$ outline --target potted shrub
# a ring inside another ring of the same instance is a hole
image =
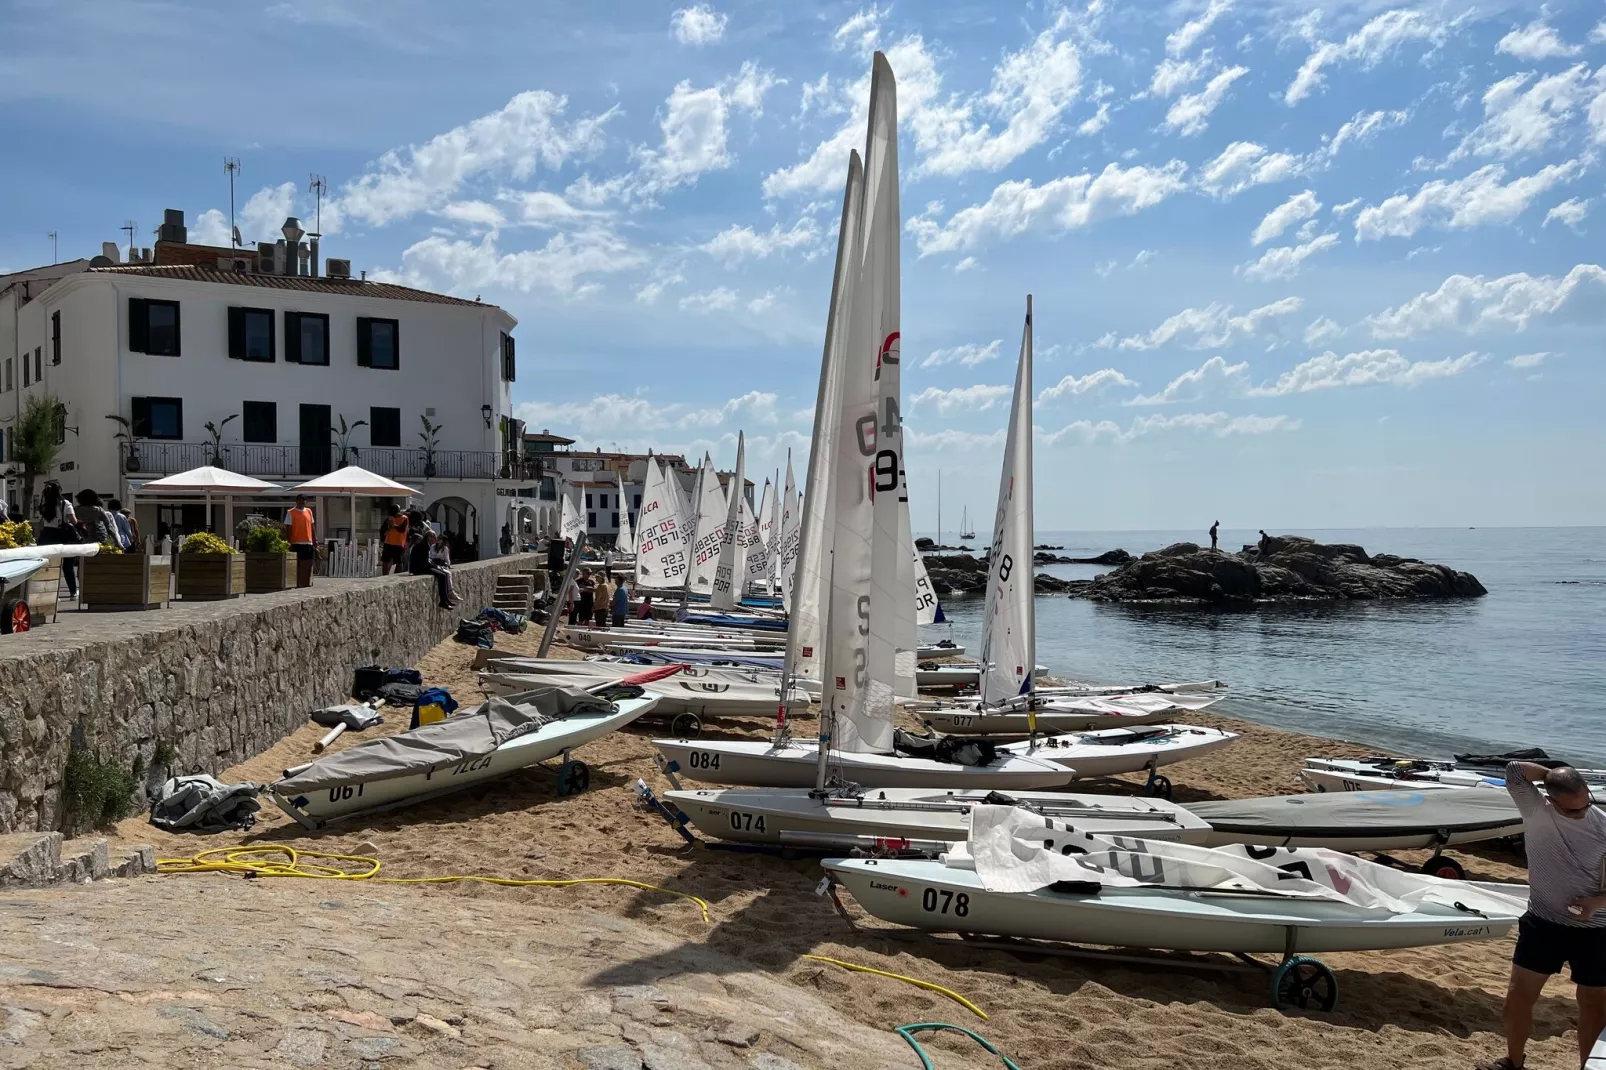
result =
[[[177,556],[177,580],[175,592],[179,597],[191,600],[214,600],[238,597],[245,592],[245,558],[224,540],[209,532],[199,532],[186,537]]]
[[[160,608],[168,604],[172,568],[166,560],[139,553],[125,554],[117,546],[102,543],[96,556],[83,559],[80,568],[80,606],[89,610],[139,610]]]
[[[120,427],[114,437],[120,444],[119,448],[124,454],[124,470],[129,473],[139,472],[141,462],[138,452],[138,440],[133,431],[133,425],[129,420],[118,415],[108,415],[106,418],[115,422]]]
[[[425,415],[420,415],[424,430],[419,434],[424,450],[424,478],[434,478],[437,473],[436,454],[442,425],[434,423]]]
[[[294,588],[296,584],[295,558],[289,552],[289,546],[278,526],[270,523],[253,526],[245,535],[245,588],[248,593],[267,593]]]

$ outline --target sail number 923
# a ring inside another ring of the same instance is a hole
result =
[[[922,906],[925,911],[964,917],[969,914],[969,896],[965,893],[958,893],[927,887],[922,894]]]

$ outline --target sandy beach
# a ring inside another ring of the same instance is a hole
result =
[[[623,877],[695,894],[712,904],[710,925],[685,901],[616,887],[510,888],[476,885],[391,889],[386,894],[483,899],[488,926],[500,904],[517,903],[636,919],[683,943],[697,944],[769,973],[863,1025],[880,1030],[915,1021],[947,1021],[975,1028],[1025,1068],[1155,1070],[1172,1067],[1379,1070],[1390,1067],[1463,1068],[1501,1051],[1500,1008],[1511,944],[1509,940],[1410,951],[1324,955],[1340,981],[1340,1004],[1334,1013],[1282,1014],[1268,1007],[1266,974],[1209,970],[1181,955],[1142,965],[986,950],[889,930],[846,900],[858,932],[813,893],[821,872],[814,862],[685,846],[658,817],[638,809],[631,786],[639,776],[661,791],[649,741],[660,727],[645,725],[605,738],[579,754],[592,768],[590,792],[558,799],[551,774],[538,770],[431,802],[314,835],[267,805],[256,828],[244,836],[166,836],[134,817],[115,830],[119,842],[156,844],[159,857],[181,857],[237,842],[378,855],[388,876],[475,874],[532,878]],[[1169,769],[1179,801],[1297,792],[1300,760],[1311,754],[1366,754],[1368,747],[1284,732],[1205,712],[1188,719],[1243,733],[1233,746]],[[1576,1066],[1570,985],[1554,980],[1540,1001],[1528,1065],[1538,1070]],[[321,731],[309,725],[255,759],[217,774],[227,781],[271,781],[284,768],[307,760]],[[428,684],[450,687],[461,702],[476,698],[471,649],[445,641],[420,664]],[[944,997],[892,980],[805,959],[807,953],[829,956],[934,982],[966,995],[991,1016],[985,1023]],[[1473,879],[1525,880],[1525,872],[1509,850],[1492,848],[1455,851]],[[539,635],[499,636],[498,649],[534,654]],[[745,733],[711,725],[707,734],[761,736],[770,726],[755,719]],[[329,894],[324,882],[295,882],[310,903]],[[147,877],[151,881],[222,882],[222,876]],[[382,732],[406,728],[407,712],[395,710]],[[939,1039],[928,1047],[971,1053],[963,1044]],[[574,983],[586,986],[595,964],[580,964]]]

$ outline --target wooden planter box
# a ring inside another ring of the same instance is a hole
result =
[[[175,594],[187,600],[218,600],[242,596],[246,589],[246,563],[244,554],[178,553],[177,558],[177,578]]]
[[[245,564],[245,590],[249,593],[268,593],[294,588],[296,584],[296,557],[292,554],[248,551],[244,554]]]
[[[145,610],[165,607],[169,601],[171,567],[169,563],[141,554],[112,554],[102,553],[82,560],[80,567],[80,606],[90,610]]]

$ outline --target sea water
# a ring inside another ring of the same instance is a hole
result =
[[[1490,591],[1482,599],[1309,603],[1224,609],[1119,605],[1042,594],[1037,598],[1038,662],[1058,676],[1088,681],[1134,683],[1218,679],[1230,685],[1219,712],[1299,732],[1362,743],[1387,753],[1430,757],[1533,745],[1580,765],[1606,766],[1606,528],[1525,529],[1519,528],[1278,531],[1447,565],[1474,574]],[[1037,532],[1035,543],[1062,546],[1061,556],[1090,557],[1118,547],[1136,555],[1184,540],[1209,544],[1202,531]],[[979,654],[983,598],[939,592],[951,623],[921,629],[925,640],[950,636]],[[1092,578],[1104,567],[1059,565],[1038,570],[1067,579]],[[1259,538],[1256,532],[1222,531],[1221,548],[1235,551]]]

